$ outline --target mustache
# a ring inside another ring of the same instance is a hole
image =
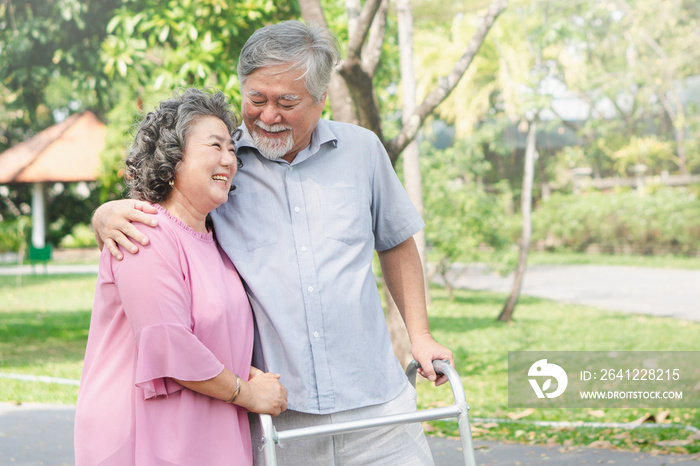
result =
[[[254,124],[260,128],[266,131],[271,132],[279,132],[292,129],[291,126],[280,124],[268,125],[261,121],[257,120],[256,120]]]

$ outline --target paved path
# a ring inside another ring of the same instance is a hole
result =
[[[0,402],[0,465],[29,466],[68,466],[74,464],[73,447],[73,423],[75,411],[73,406],[36,405],[30,404],[18,406]],[[552,447],[479,441],[475,441],[475,457],[478,465],[512,466],[543,465],[573,466],[603,464],[646,466],[655,466],[681,464],[700,464],[700,455],[682,456],[653,455],[591,448],[563,449],[559,447]],[[455,440],[429,437],[429,441],[437,466],[464,465],[461,443]]]
[[[560,301],[594,306],[609,310],[674,317],[689,320],[700,321],[700,270],[661,269],[623,266],[569,265],[561,266],[539,265],[528,267],[523,283],[522,294]],[[488,272],[483,266],[456,266],[448,277],[453,286],[466,289],[510,292],[513,280],[512,276],[502,277],[497,274]]]

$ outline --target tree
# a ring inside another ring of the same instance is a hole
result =
[[[490,165],[484,158],[482,137],[490,139],[490,131],[482,135],[478,130],[473,139],[456,141],[454,146],[443,149],[431,149],[427,141],[423,144],[421,162],[425,185],[425,204],[426,236],[437,259],[436,271],[441,277],[445,287],[452,300],[453,290],[449,274],[455,261],[460,260],[468,263],[479,262],[500,270],[510,269],[513,222],[515,218],[510,210],[511,193],[506,180],[496,186],[498,193],[487,192],[480,180]]]
[[[416,90],[413,54],[413,22],[409,0],[396,0],[397,9],[399,44],[399,57],[403,95],[403,125],[409,124],[408,117],[414,112],[416,104]],[[418,142],[413,140],[407,146],[403,153],[404,185],[410,198],[420,215],[423,215],[423,193],[422,189]],[[390,293],[385,293],[387,303],[386,310],[387,314],[386,319],[392,339],[394,351],[398,358],[402,358],[401,362],[404,367],[411,362],[411,350],[409,338],[395,302],[391,298]],[[425,264],[425,232],[422,230],[414,236],[424,270],[426,304],[429,305],[430,297]]]
[[[179,87],[195,86],[204,87],[217,87],[236,101],[240,101],[239,86],[236,74],[238,53],[249,36],[265,24],[294,14],[289,6],[277,6],[265,0],[239,1],[203,0],[195,1],[123,0],[122,5],[111,18],[107,26],[108,35],[102,45],[105,72],[116,81],[125,81],[136,88],[138,99],[145,100],[151,95],[167,93]]]
[[[535,116],[544,110],[549,110],[553,99],[552,84],[564,80],[562,63],[566,54],[563,39],[567,36],[566,18],[558,15],[559,5],[547,5],[527,0],[515,2],[512,8],[501,18],[486,42],[477,67],[471,69],[467,80],[461,83],[456,90],[460,97],[458,106],[453,101],[446,102],[438,109],[441,115],[449,121],[461,120],[463,132],[481,132],[501,126],[503,130],[491,134],[491,138],[486,138],[484,151],[495,155],[495,162],[503,155],[507,156],[511,172],[516,161],[521,161],[513,140],[510,148],[495,141],[505,139],[504,129],[528,132],[527,144],[522,171],[522,182],[519,187],[513,176],[506,177],[513,183],[512,190],[520,195],[522,224],[521,228],[520,257],[511,295],[500,318],[510,320],[519,295],[525,272],[531,227],[530,220],[535,173],[537,124]],[[457,38],[463,29],[458,27],[464,22],[463,18],[455,17],[449,33]],[[427,53],[424,59],[436,61],[435,53]],[[440,68],[435,62],[424,67],[428,69]],[[477,88],[480,92],[468,92]],[[497,169],[506,164],[498,164]]]
[[[386,18],[381,0],[368,0],[362,6],[358,0],[350,0],[346,2],[348,19],[348,32],[347,50],[345,58],[338,68],[338,72],[349,92],[350,100],[341,98],[338,105],[345,106],[352,102],[356,112],[343,112],[356,115],[359,124],[375,132],[386,148],[392,162],[395,163],[402,151],[416,136],[421,125],[440,103],[446,99],[464,74],[476,55],[488,32],[498,17],[506,9],[507,0],[495,0],[481,18],[476,32],[464,49],[463,53],[446,76],[439,80],[432,90],[406,119],[409,123],[402,126],[398,134],[389,140],[385,138],[373,79],[381,53]],[[320,0],[300,0],[300,5],[303,18],[308,22],[319,22],[327,26]],[[334,94],[329,92],[330,100],[334,101]]]
[[[631,138],[653,132],[662,140],[673,141],[675,158],[671,171],[688,172],[698,161],[693,159],[692,142],[687,136],[697,124],[697,115],[692,111],[682,93],[689,83],[688,78],[700,74],[700,63],[696,45],[699,39],[700,11],[696,0],[661,2],[651,2],[640,0],[617,0],[609,2],[592,4],[569,9],[571,15],[569,47],[579,52],[567,75],[567,85],[588,102],[592,110],[591,120],[584,128],[585,141],[598,146],[591,164],[596,175],[611,175],[614,168],[613,154],[629,145]]]
[[[520,251],[517,267],[513,281],[511,292],[501,312],[497,318],[501,321],[511,321],[513,313],[519,297],[525,273],[532,231],[531,210],[532,212],[532,192],[534,176],[534,168],[536,153],[537,116],[528,121],[528,130],[524,172],[521,201],[522,228],[521,232]]]
[[[102,202],[123,196],[123,186],[121,170],[126,147],[132,139],[131,129],[136,121],[140,120],[143,109],[150,109],[176,89],[193,86],[218,88],[230,97],[233,102],[240,102],[239,82],[236,73],[238,53],[250,35],[263,25],[296,14],[288,5],[277,6],[266,0],[240,1],[203,0],[195,1],[123,0],[119,9],[109,18],[106,28],[108,33],[102,44],[102,65],[118,96],[108,115],[109,121],[106,146],[103,156],[102,188],[101,198]]]
[[[106,22],[121,0],[107,0],[100,2],[82,2],[78,0],[49,0],[38,2],[2,0],[0,6],[0,81],[2,88],[0,95],[0,107],[4,107],[0,115],[0,151],[55,123],[54,113],[67,115],[86,108],[91,108],[99,113],[107,108],[109,99],[107,81],[99,65],[100,52],[99,45],[105,35]]]

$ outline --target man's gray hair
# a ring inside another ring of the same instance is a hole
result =
[[[303,78],[305,87],[312,97],[314,104],[319,103],[329,86],[333,69],[340,60],[340,55],[336,38],[327,28],[316,24],[306,25],[298,21],[285,21],[258,29],[248,40],[240,53],[237,71],[242,88],[248,76],[258,69],[286,64],[291,64],[289,70],[300,68],[304,70]]]

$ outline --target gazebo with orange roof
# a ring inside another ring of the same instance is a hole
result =
[[[32,204],[32,246],[36,249],[44,249],[46,236],[45,215],[45,187],[47,183],[93,181],[97,179],[100,163],[99,155],[105,145],[106,126],[90,110],[71,116],[63,121],[38,133],[29,139],[18,144],[0,154],[0,184],[33,183]]]

